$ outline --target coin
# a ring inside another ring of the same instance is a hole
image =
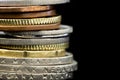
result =
[[[12,35],[8,34],[10,35],[5,34],[8,36],[16,38],[26,39],[29,38],[30,39],[35,38],[33,39],[38,38],[54,38],[65,37],[69,35],[70,34],[66,34],[56,35],[45,35],[47,36],[39,35],[34,35],[36,36],[30,35]]]
[[[0,57],[11,57],[15,58],[19,57],[22,58],[26,57],[35,58],[43,58],[54,57],[58,57],[65,56],[65,50],[64,49],[60,50],[44,51],[28,51],[22,50],[24,51],[16,50],[10,50],[4,49],[0,49]]]
[[[68,73],[46,73],[36,74],[26,73],[28,74],[22,73],[14,73],[4,72],[0,72],[0,79],[3,80],[63,80],[67,79],[72,78],[73,74],[72,72]]]
[[[35,5],[47,5],[60,4],[66,3],[70,1],[71,0],[33,0],[35,1],[31,0],[0,0],[0,6],[22,6]]]
[[[59,44],[53,44],[39,45],[0,45],[0,48],[3,49],[16,50],[20,50],[27,51],[25,50],[30,51],[49,51],[56,50],[65,49],[69,47],[69,44],[67,43],[61,43]],[[2,51],[2,50],[1,49],[1,51]],[[9,54],[9,51],[8,52]],[[12,53],[13,53],[13,52],[12,51]]]
[[[23,36],[27,35],[26,36],[28,35],[29,36],[33,35],[31,36],[39,36],[37,35],[43,36],[41,35],[46,36],[55,35],[68,34],[73,32],[73,28],[71,26],[65,25],[60,25],[60,28],[55,30],[49,30],[35,31],[26,31],[14,32],[16,31],[12,32],[8,32],[10,31],[4,32],[4,33],[8,35],[12,35],[15,36],[13,35],[18,36],[19,35],[20,36],[25,35]]]
[[[36,25],[13,25],[15,26],[9,25],[0,25],[0,31],[30,31],[43,30],[49,30],[58,29],[60,25],[60,22],[52,24],[50,24]]]
[[[16,65],[20,65],[18,64],[24,65],[37,66],[41,66],[54,65],[58,65],[69,64],[73,62],[73,55],[70,53],[66,52],[66,55],[62,57],[55,57],[49,58],[51,57],[47,58],[35,58],[25,57],[21,58],[17,57],[18,58],[13,57],[15,58],[11,57],[6,56],[8,57],[4,57],[0,56],[0,64]],[[1,51],[2,51],[0,48],[0,54],[1,56]],[[5,54],[7,53],[5,52],[4,52]],[[20,51],[23,52],[25,51]],[[43,53],[45,52],[44,50]],[[18,54],[20,53],[15,53]]]
[[[45,17],[52,16],[56,16],[56,14],[55,10],[48,10],[50,11],[38,12],[31,12],[27,13],[29,12],[25,13],[0,13],[0,19],[25,19],[30,18],[28,19],[32,18],[36,18]]]
[[[45,38],[41,39],[40,37],[40,39],[36,38],[38,39],[24,39],[10,38],[11,37],[8,38],[4,36],[1,36],[0,34],[0,45],[45,45],[56,44],[65,43],[69,42],[69,37],[55,38]]]
[[[63,73],[72,72],[76,70],[77,70],[77,62],[75,61],[72,62],[74,63],[62,65],[58,65],[44,66],[31,66],[27,65],[29,66],[25,65],[26,66],[22,65],[10,65],[0,64],[0,72],[5,72],[20,73],[25,73],[23,74],[28,73],[34,74],[33,73],[37,74],[44,73]]]
[[[51,24],[60,23],[61,21],[61,16],[54,16],[52,17],[47,17],[39,18],[25,19],[0,19],[0,26],[16,26],[29,25],[40,25]]]
[[[1,13],[6,13],[11,12],[11,13],[15,12],[19,13],[17,12],[34,12],[41,11],[45,11],[53,9],[53,6],[18,6],[12,7],[14,6],[8,7],[7,5],[7,7],[3,5],[4,6],[0,6],[0,14]],[[0,1],[0,5],[1,5],[1,0]]]

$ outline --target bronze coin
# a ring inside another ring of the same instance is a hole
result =
[[[40,11],[44,11],[53,9],[53,7],[51,6],[27,6],[17,7],[19,6],[15,7],[6,7],[2,6],[4,7],[0,7],[0,12],[4,13],[7,12],[31,12]]]
[[[55,16],[56,15],[56,11],[54,10],[50,10],[48,11],[36,12],[22,13],[0,13],[0,19],[25,19],[28,18],[26,19],[31,18],[38,18],[42,17]]]
[[[42,30],[49,30],[58,29],[60,25],[60,23],[56,23],[54,24],[39,25],[25,25],[15,26],[1,25],[0,26],[0,31],[29,31]]]

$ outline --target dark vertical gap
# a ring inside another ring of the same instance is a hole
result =
[[[77,2],[74,2],[78,0],[71,0],[71,2],[67,4],[63,4],[55,6],[57,11],[57,14],[58,12],[61,16],[62,14],[62,24],[73,26],[74,32],[71,34],[70,39],[70,45],[68,50],[67,48],[67,51],[72,52],[74,56],[74,58],[78,63],[78,69],[75,73],[74,71],[74,75],[73,79],[67,79],[70,80],[80,80],[81,75],[79,74],[81,74],[80,71],[80,66],[81,68],[80,64],[81,62],[80,63],[81,59],[81,58],[80,54],[81,56],[81,50],[80,52],[81,48],[81,33],[80,35],[81,31],[80,28],[81,30],[81,23],[80,14],[81,8],[77,6],[79,6]]]

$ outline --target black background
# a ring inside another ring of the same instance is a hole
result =
[[[81,64],[80,66],[81,62],[81,58],[80,54],[81,56],[81,50],[80,52],[81,46],[81,29],[80,31],[81,27],[80,16],[81,7],[79,6],[80,4],[79,5],[79,0],[71,0],[71,2],[69,3],[55,6],[57,11],[57,13],[61,14],[62,16],[62,24],[73,26],[74,31],[73,32],[70,37],[70,46],[68,50],[66,51],[72,52],[74,56],[74,58],[78,63],[78,70],[75,72],[74,73],[73,79],[68,79],[71,80],[80,80],[82,77],[81,68]]]

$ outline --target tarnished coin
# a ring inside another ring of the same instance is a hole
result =
[[[7,7],[3,5],[3,6],[0,6],[0,13],[7,13],[10,12],[13,13],[13,12],[17,12],[18,13],[18,12],[37,12],[37,11],[47,11],[47,10],[50,10],[53,9],[53,6],[15,6],[15,7],[12,6],[11,7],[9,7],[8,6]],[[1,3],[2,1],[0,0],[0,5],[1,5]],[[3,0],[4,1],[4,0]],[[16,1],[16,0],[15,1]]]
[[[34,31],[39,30],[37,31],[42,30],[49,30],[58,29],[60,25],[60,22],[52,24],[50,24],[36,25],[13,25],[15,26],[9,25],[0,25],[0,31],[12,31],[12,32],[16,31],[20,32],[18,31]]]
[[[47,17],[52,16],[56,16],[57,15],[55,11],[56,10],[48,10],[50,11],[37,12],[31,12],[27,13],[29,12],[23,13],[0,13],[0,19],[27,19],[28,18],[29,19],[34,18]]]

